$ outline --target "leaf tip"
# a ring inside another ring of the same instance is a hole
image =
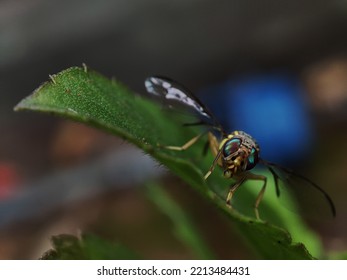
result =
[[[24,110],[26,108],[25,103],[26,98],[25,98],[21,100],[18,104],[13,107],[13,110],[16,112]]]

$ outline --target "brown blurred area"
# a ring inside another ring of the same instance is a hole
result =
[[[161,259],[195,258],[172,234],[170,221],[143,195],[143,182],[155,179],[163,180],[169,191],[193,217],[202,233],[219,258],[255,258],[227,224],[225,218],[181,181],[173,177],[124,141],[94,129],[50,116],[32,113],[13,113],[13,107],[51,75],[70,66],[85,64],[109,77],[115,77],[142,94],[144,78],[154,73],[172,77],[188,85],[194,91],[241,73],[286,70],[298,75],[306,89],[308,102],[317,133],[316,152],[308,169],[310,175],[325,186],[330,186],[329,192],[336,202],[338,213],[336,221],[326,224],[312,224],[320,233],[327,250],[347,250],[346,172],[347,168],[347,24],[347,3],[343,1],[274,1],[240,1],[182,0],[165,3],[159,0],[139,1],[48,0],[12,1],[0,1],[0,251],[0,259],[36,259],[50,247],[49,236],[64,233],[78,234],[82,231],[89,231],[113,239],[121,240],[129,247],[140,251],[146,258]]]
[[[314,63],[304,71],[304,80],[312,108],[314,110],[318,113],[324,114],[325,113],[332,115],[346,114],[347,92],[347,58],[344,54],[340,56],[334,56],[326,59],[319,60],[318,62]]]

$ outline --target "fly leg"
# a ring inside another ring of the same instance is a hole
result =
[[[221,158],[222,153],[222,149],[219,149],[219,142],[215,136],[210,132],[208,132],[208,140],[210,148],[211,151],[214,157],[215,157],[213,162],[207,173],[205,174],[204,178],[205,180],[210,176],[214,169],[217,164],[220,166],[224,165],[223,164]]]
[[[257,196],[254,206],[254,209],[256,218],[260,220],[259,212],[258,208],[261,201],[264,195],[266,187],[267,182],[267,178],[266,177],[262,175],[257,175],[249,172],[247,173],[246,174],[246,179],[258,180],[262,180],[263,181],[263,185],[260,191]]]
[[[232,208],[231,204],[231,200],[233,196],[236,191],[242,184],[247,178],[245,177],[243,177],[240,179],[234,184],[230,187],[226,200],[226,203],[229,208]]]
[[[170,150],[183,151],[187,149],[197,142],[205,133],[201,133],[189,140],[188,142],[181,146],[164,146],[162,147]]]
[[[219,160],[222,152],[222,150],[219,150],[211,166],[206,174],[205,174],[204,178],[205,180],[210,176]]]

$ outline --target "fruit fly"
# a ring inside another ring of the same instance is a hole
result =
[[[226,199],[226,203],[231,209],[231,201],[235,193],[242,184],[247,180],[258,180],[262,182],[262,186],[256,198],[254,206],[256,217],[259,219],[258,207],[264,195],[267,184],[267,177],[263,175],[255,174],[250,171],[260,162],[268,168],[274,179],[277,197],[280,195],[279,183],[286,181],[279,173],[283,173],[288,177],[293,177],[318,191],[327,203],[333,216],[336,214],[335,207],[331,198],[322,188],[309,179],[286,168],[264,160],[260,156],[260,147],[254,138],[248,134],[242,131],[234,131],[230,133],[226,132],[211,111],[193,94],[187,89],[178,83],[170,79],[156,76],[152,76],[145,80],[145,85],[147,92],[156,96],[170,103],[183,106],[188,108],[199,116],[200,121],[184,125],[205,125],[208,130],[197,135],[181,146],[163,146],[171,150],[183,151],[189,148],[207,133],[208,140],[210,149],[214,157],[212,164],[204,177],[205,181],[211,174],[217,165],[222,168],[224,177],[234,179],[234,183],[230,187]],[[220,135],[218,139],[213,132],[213,131]]]

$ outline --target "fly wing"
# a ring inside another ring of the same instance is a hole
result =
[[[305,216],[311,218],[319,218],[336,217],[336,212],[334,204],[331,198],[324,189],[314,182],[306,177],[291,170],[273,163],[261,161],[267,166],[274,178],[277,196],[283,201],[282,198],[288,193],[296,199],[300,212]]]
[[[145,85],[147,92],[156,96],[164,100],[167,105],[172,108],[176,108],[180,106],[185,107],[189,110],[193,111],[198,115],[202,122],[195,124],[203,124],[211,126],[216,129],[222,132],[223,131],[221,126],[217,120],[206,106],[195,96],[187,89],[178,83],[167,78],[155,76],[151,76],[145,80]]]

